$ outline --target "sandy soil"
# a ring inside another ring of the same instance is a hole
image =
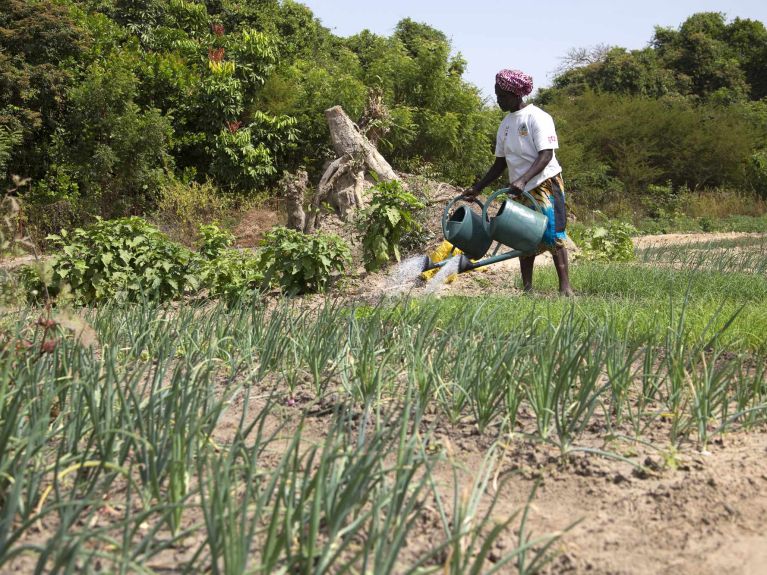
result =
[[[750,433],[733,433],[710,444],[705,452],[688,445],[674,451],[661,439],[668,434],[662,421],[646,437],[656,446],[615,442],[605,446],[605,430],[596,422],[579,444],[611,449],[642,465],[642,470],[629,463],[578,452],[564,460],[556,448],[527,441],[520,435],[500,439],[502,454],[488,497],[498,489],[499,501],[493,516],[502,518],[522,509],[535,485],[538,489],[529,514],[528,532],[533,537],[564,531],[553,550],[558,556],[544,569],[547,574],[641,575],[662,573],[680,575],[767,574],[767,428]],[[472,424],[452,425],[427,417],[424,424],[433,432],[435,449],[442,449],[464,470],[459,476],[462,489],[470,485],[488,449],[497,438],[491,430],[480,436]],[[422,535],[409,541],[405,554],[415,557],[440,536],[438,521],[424,521]],[[312,417],[303,424],[307,442],[322,441],[329,422],[325,417]],[[449,499],[453,484],[452,468],[447,462],[435,471],[435,480]],[[517,544],[517,534],[508,533],[497,543],[496,557]],[[275,416],[297,422],[300,403]],[[532,431],[533,416],[520,414],[519,432]],[[226,419],[234,430],[234,412]]]

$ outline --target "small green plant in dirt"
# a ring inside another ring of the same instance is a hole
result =
[[[200,246],[198,252],[207,259],[213,259],[219,256],[225,249],[230,247],[234,244],[235,238],[232,233],[219,227],[216,222],[211,224],[204,224],[199,227],[199,240]]]
[[[587,228],[574,236],[576,243],[582,250],[578,255],[578,259],[605,261],[631,261],[635,257],[632,239],[632,235],[636,234],[636,228],[631,224],[614,220],[609,220],[602,225]]]
[[[274,281],[288,294],[324,291],[334,274],[340,274],[350,262],[351,257],[349,248],[341,237],[336,235],[320,233],[308,234],[282,227],[277,227],[265,235],[262,244],[261,260],[266,283]]]
[[[141,218],[131,217],[112,220],[98,220],[95,224],[69,232],[65,230],[48,238],[56,253],[52,259],[49,292],[56,296],[66,285],[77,300],[87,303],[103,300],[121,294],[132,300],[147,295],[167,300],[199,287],[199,279],[190,270],[189,264],[193,257],[192,252],[168,239],[165,235]]]
[[[201,264],[200,279],[200,285],[207,289],[209,297],[222,297],[229,301],[235,300],[249,292],[262,286],[264,278],[261,260],[258,253],[249,250],[223,249],[212,259],[203,259]]]
[[[377,271],[393,258],[399,261],[401,243],[405,235],[419,232],[422,227],[416,217],[416,212],[423,209],[425,205],[412,194],[404,190],[398,181],[378,182],[373,190],[371,203],[369,207],[361,212],[356,225],[362,237],[364,265],[367,271]]]

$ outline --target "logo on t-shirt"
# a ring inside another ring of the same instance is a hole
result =
[[[525,137],[529,134],[527,125],[525,124],[521,124],[518,130],[518,133],[520,137]]]

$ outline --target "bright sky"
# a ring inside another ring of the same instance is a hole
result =
[[[550,85],[552,75],[570,49],[605,44],[633,49],[644,48],[652,37],[655,25],[677,28],[689,15],[698,12],[723,12],[730,21],[736,17],[759,20],[767,25],[767,0],[643,0],[628,2],[617,0],[553,0],[524,3],[507,1],[471,0],[461,2],[450,0],[299,0],[312,10],[325,26],[340,36],[351,36],[366,28],[380,35],[391,35],[398,21],[407,17],[430,25],[446,34],[451,41],[454,51],[461,52],[468,63],[465,78],[482,89],[486,96],[493,95],[494,73],[503,68],[518,68],[532,75],[536,87]]]

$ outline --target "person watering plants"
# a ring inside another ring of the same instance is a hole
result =
[[[518,70],[503,69],[496,75],[495,90],[497,102],[502,111],[508,112],[500,124],[497,134],[495,152],[496,160],[482,179],[464,192],[464,196],[474,199],[488,185],[497,179],[507,167],[511,193],[516,195],[526,191],[538,202],[549,221],[537,254],[548,251],[552,254],[559,280],[559,291],[561,295],[570,296],[574,294],[569,282],[568,253],[565,246],[566,234],[566,215],[564,185],[561,174],[562,170],[553,151],[559,147],[553,119],[550,115],[534,105],[526,105],[522,99],[532,91],[533,85],[532,77]],[[520,267],[524,291],[531,291],[535,255],[520,257]],[[525,197],[516,200],[529,205]]]

